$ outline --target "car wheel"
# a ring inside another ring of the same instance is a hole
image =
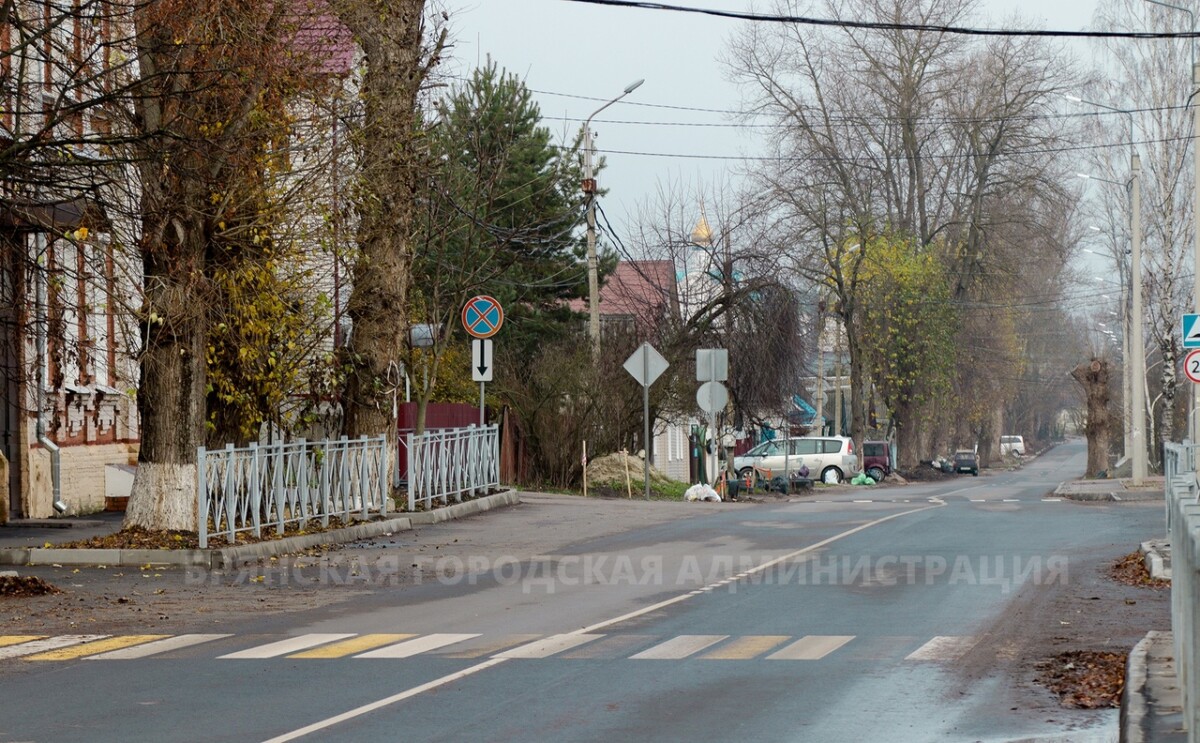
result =
[[[979,474],[978,470],[977,469],[972,471],[972,475],[974,476],[978,476]]]
[[[877,467],[873,467],[868,469],[866,474],[878,483],[884,479],[885,475],[882,469]]]
[[[753,473],[753,467],[745,467],[737,471],[738,478],[744,482],[751,478]]]
[[[838,484],[842,481],[843,475],[841,471],[836,467],[831,466],[826,468],[821,475],[822,482],[826,484]]]

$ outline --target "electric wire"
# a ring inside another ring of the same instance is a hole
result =
[[[632,9],[668,11],[711,16],[720,18],[756,22],[782,23],[851,29],[886,31],[912,31],[979,36],[1078,38],[1153,39],[1191,39],[1200,38],[1200,32],[1077,31],[1034,29],[977,28],[934,24],[844,20],[795,15],[765,14],[746,11],[732,11],[684,6],[638,0],[564,0],[567,2]]]

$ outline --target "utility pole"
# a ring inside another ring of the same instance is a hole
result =
[[[584,129],[584,176],[582,187],[587,199],[586,220],[587,261],[589,298],[589,334],[591,342],[593,359],[598,359],[600,351],[600,333],[598,267],[596,248],[595,213],[595,199],[597,188],[593,170],[593,137],[590,127],[591,120],[602,111],[630,93],[645,82],[639,79],[626,87],[622,93],[597,109],[586,119]]]
[[[1142,237],[1141,232],[1140,158],[1135,152],[1131,157],[1131,228],[1132,236],[1131,277],[1132,315],[1131,319],[1132,373],[1130,382],[1131,392],[1130,406],[1131,412],[1132,479],[1135,486],[1141,486],[1147,475],[1147,447],[1144,434],[1145,416],[1144,378],[1145,370],[1143,327],[1141,254]],[[1133,135],[1133,128],[1131,122],[1131,142]]]

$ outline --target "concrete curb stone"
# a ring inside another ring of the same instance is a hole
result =
[[[1141,743],[1145,740],[1143,722],[1148,713],[1144,692],[1148,676],[1147,658],[1149,646],[1155,639],[1156,632],[1150,632],[1138,642],[1130,652],[1127,660],[1125,682],[1122,692],[1119,717],[1120,731],[1120,742],[1125,743]]]
[[[1171,567],[1167,565],[1161,553],[1162,540],[1149,540],[1140,544],[1140,550],[1143,554],[1146,567],[1152,578],[1171,581],[1172,573]]]
[[[413,513],[328,531],[224,548],[175,550],[131,549],[10,548],[0,550],[0,565],[143,566],[202,567],[212,569],[225,569],[258,559],[290,553],[320,545],[351,542],[374,537],[393,532],[409,530],[418,525],[427,525],[460,518],[521,503],[517,490],[509,490],[431,511]]]

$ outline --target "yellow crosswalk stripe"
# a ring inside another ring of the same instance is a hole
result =
[[[417,636],[413,634],[365,634],[320,647],[288,655],[289,658],[338,658],[398,642]]]
[[[170,637],[170,635],[159,635],[137,635],[117,636],[27,656],[23,659],[30,661],[58,661],[75,659],[95,654],[129,647]]]
[[[0,635],[0,647],[19,644],[36,640],[45,639],[45,635]]]
[[[728,643],[700,656],[701,659],[741,660],[753,659],[792,638],[788,636],[767,636],[751,635],[737,638]]]

